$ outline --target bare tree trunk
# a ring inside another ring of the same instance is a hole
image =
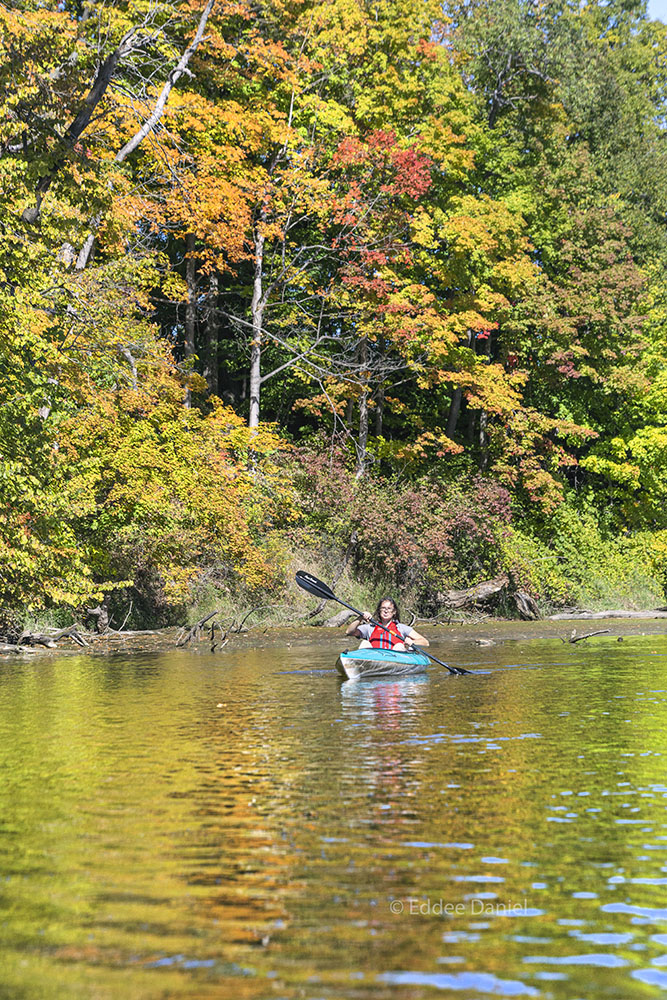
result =
[[[255,428],[259,425],[260,409],[262,337],[263,331],[263,316],[266,303],[263,294],[263,260],[265,237],[261,227],[256,229],[255,236],[255,271],[251,309],[253,337],[251,344],[249,383],[250,402],[249,407],[249,428]],[[264,210],[260,216],[260,225],[264,220]]]
[[[375,413],[375,436],[377,437],[381,435],[383,430],[383,416],[385,397],[384,388],[382,384],[379,384],[376,390],[375,397],[375,402],[376,406]]]
[[[142,127],[125,145],[115,157],[116,162],[122,162],[141,142],[153,129],[162,116],[172,88],[186,70],[189,62],[199,45],[203,37],[207,21],[213,7],[215,0],[208,1],[201,15],[197,30],[193,40],[183,53],[177,64],[169,73],[165,83],[152,112]]]
[[[132,377],[131,384],[134,391],[137,391],[138,385],[138,375],[136,362],[129,348],[125,347],[120,347],[120,355],[126,359],[130,367]]]
[[[186,238],[186,262],[185,266],[187,290],[188,294],[185,315],[184,359],[187,361],[195,355],[195,329],[197,290],[196,275],[195,240],[194,234],[188,234]],[[185,394],[185,406],[189,408],[191,404],[191,393],[188,387]]]
[[[361,375],[363,387],[359,402],[359,433],[357,455],[357,463],[356,478],[359,479],[363,477],[366,471],[367,459],[368,424],[368,374],[364,367],[368,362],[368,339],[364,337],[360,342],[358,355],[361,368]]]
[[[467,418],[466,429],[466,439],[470,446],[474,445],[476,423],[476,419],[478,411],[470,408],[466,408],[465,414]]]
[[[219,286],[218,273],[214,271],[210,276],[208,309],[206,329],[206,354],[204,374],[207,380],[210,394],[218,394],[218,357],[219,323],[218,298]]]

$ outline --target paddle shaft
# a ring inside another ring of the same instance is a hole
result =
[[[326,584],[309,574],[299,571],[296,575],[296,581],[299,586],[324,600],[333,600],[363,618],[363,613],[337,596]],[[416,648],[430,659],[444,667],[452,674],[457,675],[471,673],[463,668],[454,668],[440,660],[423,647],[413,644]],[[369,617],[369,623],[381,628],[387,633],[392,634],[388,628],[380,623]]]

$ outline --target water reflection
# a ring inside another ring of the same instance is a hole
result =
[[[443,671],[397,681],[340,682],[329,669],[334,655],[316,648],[246,650],[219,657],[180,654],[11,663],[0,674],[0,997],[217,998],[389,996],[414,1000],[438,990],[470,995],[619,998],[658,996],[667,984],[667,829],[663,755],[667,694],[664,673],[667,640],[653,637],[589,649],[544,643],[499,646],[485,654],[486,677],[452,678]]]

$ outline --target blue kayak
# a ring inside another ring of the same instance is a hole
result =
[[[385,649],[366,648],[341,652],[337,661],[337,669],[341,675],[351,680],[356,680],[368,677],[374,678],[388,676],[408,676],[423,673],[428,667],[430,660],[423,653]]]

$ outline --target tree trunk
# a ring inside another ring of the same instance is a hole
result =
[[[184,360],[188,361],[195,355],[195,337],[196,303],[197,295],[196,278],[195,239],[194,234],[188,234],[186,238],[186,262],[185,266],[187,291],[188,295],[185,314]],[[185,404],[188,409],[191,405],[191,392],[188,386],[185,395]]]
[[[482,603],[501,591],[509,584],[509,577],[502,573],[499,577],[486,581],[466,590],[458,591],[448,591],[437,594],[437,600],[449,608],[461,608],[467,605],[473,605]]]
[[[375,436],[378,437],[382,434],[383,426],[383,416],[385,396],[384,387],[381,383],[376,389],[375,398],[376,409],[375,410]]]
[[[249,428],[255,428],[259,425],[260,411],[262,334],[263,336],[263,316],[266,302],[263,297],[263,260],[265,237],[261,230],[257,229],[255,235],[255,271],[251,307],[253,338],[251,344],[249,387],[250,400],[249,409]],[[261,212],[260,222],[263,221],[264,212]]]
[[[457,427],[462,401],[462,389],[458,388],[454,390],[450,406],[446,430],[446,436],[453,439]]]
[[[219,317],[218,302],[219,282],[218,275],[215,270],[210,276],[208,310],[206,328],[206,346],[205,369],[204,373],[211,394],[218,394],[218,353],[219,331]]]
[[[359,479],[363,477],[366,471],[367,459],[368,424],[368,374],[365,368],[368,362],[368,339],[364,337],[361,341],[358,354],[363,388],[359,402],[359,433],[357,453],[357,463],[356,478]]]
[[[526,592],[517,590],[514,595],[514,600],[521,618],[528,620],[536,620],[540,618],[539,608],[535,600]]]
[[[486,471],[488,464],[488,438],[487,434],[488,414],[486,410],[481,410],[479,420],[479,436],[480,456],[479,465],[481,471]]]

